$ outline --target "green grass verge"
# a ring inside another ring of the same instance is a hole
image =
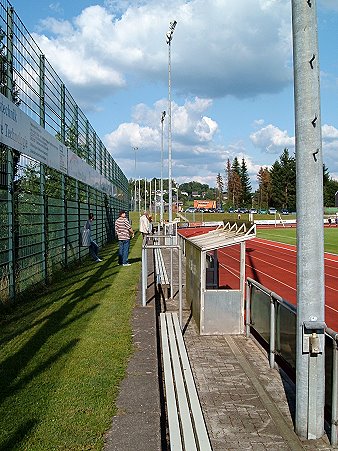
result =
[[[288,244],[296,245],[296,228],[281,228],[261,229],[257,228],[257,237],[280,242]],[[338,227],[330,227],[332,228],[324,227],[324,250],[329,253],[338,254]]]
[[[55,450],[101,450],[103,445],[103,434],[110,426],[112,418],[117,412],[115,403],[120,383],[124,376],[128,359],[132,351],[131,319],[141,267],[141,236],[131,242],[130,260],[133,266],[125,268],[117,266],[117,244],[109,245],[102,250],[104,261],[97,264],[88,259],[80,266],[63,274],[63,278],[49,287],[47,293],[34,295],[10,311],[0,311],[0,386],[1,399],[0,406],[0,450],[48,451]]]

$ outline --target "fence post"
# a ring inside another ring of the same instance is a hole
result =
[[[16,266],[17,262],[15,257],[17,250],[15,250],[15,238],[14,233],[18,233],[18,231],[14,232],[15,217],[14,216],[18,212],[13,208],[15,199],[14,186],[14,165],[12,149],[6,146],[7,174],[8,189],[7,191],[8,225],[8,282],[9,286],[8,295],[10,300],[15,299],[16,287]],[[13,96],[13,24],[14,8],[10,6],[7,10],[7,30],[6,77],[6,97],[12,101]]]
[[[246,337],[248,338],[250,337],[250,333],[251,315],[251,285],[248,280],[246,283]]]
[[[270,368],[274,368],[275,364],[275,302],[271,294],[270,295],[270,339],[269,356]]]
[[[178,274],[179,294],[179,315],[181,328],[182,330],[183,324],[183,309],[182,290],[182,251],[180,246],[179,245],[177,246],[178,250]]]
[[[13,181],[14,177],[14,172],[13,157],[12,150],[6,146],[7,174],[7,181],[8,185],[7,194],[7,201],[8,223],[8,296],[10,300],[14,300],[16,289],[16,281],[15,270],[16,264],[15,257],[14,234],[14,217],[15,213],[14,206],[14,185]]]
[[[337,419],[338,408],[337,404],[338,402],[337,398],[338,394],[338,353],[336,337],[333,340],[333,345],[332,368],[332,384],[331,391],[332,389],[331,405],[332,403],[331,410],[331,445],[334,446],[338,444],[337,435],[337,425],[338,417]]]
[[[142,259],[141,257],[142,264],[142,278],[141,276],[142,282],[142,306],[145,307],[146,305],[146,300],[147,280],[147,276],[148,272],[147,267],[147,250],[145,246],[145,242],[143,242],[142,247]]]
[[[41,224],[41,256],[42,272],[44,275],[45,282],[47,283],[48,279],[48,266],[47,264],[48,248],[47,249],[48,243],[47,239],[48,233],[48,216],[47,205],[46,186],[45,167],[43,163],[40,163],[40,195],[41,207],[40,209],[41,215],[39,219]],[[40,126],[45,128],[45,56],[42,54],[40,54],[39,61],[39,98],[40,106],[39,104]]]

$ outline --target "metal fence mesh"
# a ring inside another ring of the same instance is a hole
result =
[[[18,151],[0,143],[0,304],[15,298],[36,283],[48,281],[53,272],[87,255],[88,249],[81,246],[81,230],[87,220],[89,211],[96,215],[92,234],[100,246],[113,238],[113,225],[120,208],[127,209],[129,204],[128,181],[97,135],[94,129],[15,12],[11,4],[5,0],[0,0],[0,93],[7,97],[27,115],[108,180],[112,187],[110,194],[96,189]]]

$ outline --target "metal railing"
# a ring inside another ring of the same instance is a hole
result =
[[[165,234],[161,235],[157,232],[157,234],[147,236],[144,241],[142,247],[142,305],[146,307],[147,295],[147,288],[148,284],[147,281],[149,273],[148,268],[148,252],[158,249],[162,251],[169,252],[169,289],[170,297],[173,298],[174,288],[174,265],[177,264],[176,267],[178,271],[177,279],[178,303],[179,318],[181,327],[183,323],[183,296],[182,289],[183,291],[182,280],[182,251],[180,245],[176,243],[177,229],[168,227],[164,229]],[[174,250],[177,250],[177,263],[174,260]],[[168,233],[176,233],[172,235]]]
[[[248,337],[253,330],[264,342],[269,354],[269,361],[272,369],[275,364],[275,358],[277,357],[295,372],[296,368],[296,322],[297,308],[276,294],[252,279],[247,278],[246,303],[246,334]],[[337,430],[338,420],[338,333],[328,328],[325,331],[325,407],[331,422],[331,444],[335,446],[338,442]]]

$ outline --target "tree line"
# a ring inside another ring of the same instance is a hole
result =
[[[260,209],[266,209],[270,207],[274,207],[278,209],[287,209],[291,211],[296,211],[296,159],[294,155],[290,155],[288,149],[284,149],[279,159],[275,161],[271,167],[260,167],[257,176],[258,188],[255,192],[251,193],[251,186],[245,159],[243,158],[240,164],[236,156],[232,162],[228,159],[225,172],[227,191],[227,203],[235,207],[247,207],[251,206]],[[335,206],[335,194],[338,190],[338,181],[331,178],[327,168],[324,163],[323,168],[323,187],[324,205],[328,207]],[[219,173],[216,180],[217,185],[220,190],[219,178],[221,178]]]
[[[296,211],[296,157],[290,154],[288,149],[284,149],[279,159],[274,162],[271,167],[260,167],[257,176],[258,188],[253,192],[245,158],[239,160],[236,156],[231,162],[228,158],[223,175],[219,172],[216,177],[216,185],[213,189],[209,185],[193,181],[179,185],[179,200],[193,200],[196,195],[205,199],[216,200],[218,206],[223,207],[267,209],[272,206],[279,210],[284,209],[291,211]],[[338,182],[331,177],[324,163],[323,168],[323,180],[324,206],[329,207],[335,206],[335,194],[338,190]],[[164,196],[166,202],[168,198],[168,179],[163,179],[163,185],[166,192]],[[129,179],[131,197],[133,196],[135,180]],[[152,190],[154,190],[155,180],[158,191],[160,186],[160,180],[152,178]],[[141,198],[144,198],[144,184],[142,181],[140,189]],[[174,188],[177,182],[172,182]]]

